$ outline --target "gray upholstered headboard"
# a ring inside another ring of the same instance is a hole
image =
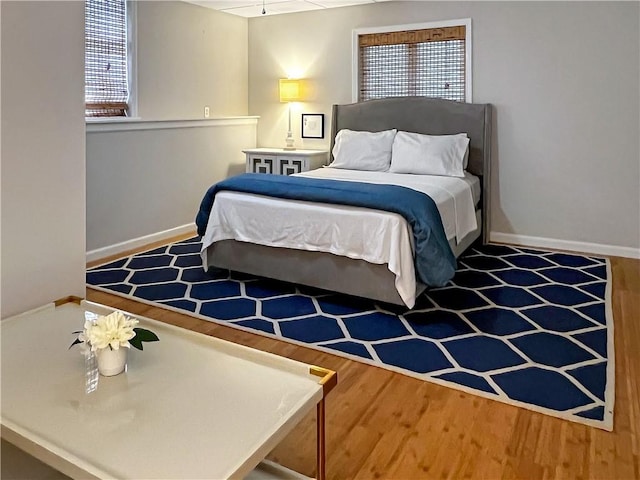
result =
[[[345,129],[375,132],[395,128],[403,131],[435,135],[466,133],[470,140],[468,171],[482,178],[483,242],[488,242],[490,207],[491,127],[491,105],[465,103],[426,97],[390,97],[351,104],[333,106],[331,134],[331,150],[338,130]]]

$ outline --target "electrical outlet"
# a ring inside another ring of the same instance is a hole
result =
[[[209,118],[210,114],[210,108],[209,106],[205,106],[204,109],[204,118]]]

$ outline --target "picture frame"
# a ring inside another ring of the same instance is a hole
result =
[[[301,134],[302,138],[311,138],[320,139],[324,138],[324,114],[306,114],[302,113],[302,123]]]

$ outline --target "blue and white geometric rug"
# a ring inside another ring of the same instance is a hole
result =
[[[91,287],[196,316],[203,319],[321,350],[485,397],[607,430],[612,430],[614,395],[614,361],[610,266],[607,259],[497,245],[473,246],[458,261],[458,270],[453,280],[443,288],[430,289],[419,298],[414,309],[409,310],[376,302],[223,270],[204,271],[201,265],[199,238],[195,238],[142,253],[91,269],[87,273],[87,283]]]

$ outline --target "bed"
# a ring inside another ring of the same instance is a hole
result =
[[[426,286],[416,280],[415,271],[407,267],[406,260],[415,246],[406,234],[406,224],[393,213],[388,213],[383,222],[378,224],[378,234],[373,236],[392,245],[388,257],[354,254],[332,246],[325,247],[297,245],[288,234],[295,221],[300,222],[299,233],[311,227],[321,227],[314,239],[337,224],[338,215],[346,217],[345,231],[367,217],[384,213],[360,207],[339,206],[226,191],[216,197],[217,222],[242,219],[238,232],[215,236],[210,231],[204,236],[202,255],[205,268],[216,267],[372,299],[411,308]],[[479,238],[486,243],[490,207],[489,202],[491,118],[491,106],[487,104],[469,104],[422,97],[394,97],[346,105],[333,105],[331,145],[333,151],[336,135],[342,130],[369,132],[382,132],[390,129],[429,135],[451,135],[465,132],[468,137],[468,161],[464,181],[469,184],[472,199],[473,229],[461,227],[443,215],[443,222],[450,231],[447,235],[453,254],[457,257]],[[331,168],[324,168],[301,175],[308,178],[377,183],[385,183],[385,174],[378,172],[356,172]],[[276,217],[287,223],[283,228],[280,244],[260,239],[277,237],[277,229],[270,227],[269,232],[259,232],[261,218]],[[410,187],[422,191],[423,187],[414,185],[420,175],[397,175],[400,183],[410,181]],[[459,188],[451,182],[445,186],[436,185],[436,190]],[[388,231],[398,233],[395,237],[386,238]],[[400,275],[398,265],[403,266],[405,274]],[[442,216],[443,207],[437,203]],[[245,232],[253,229],[251,236]]]

